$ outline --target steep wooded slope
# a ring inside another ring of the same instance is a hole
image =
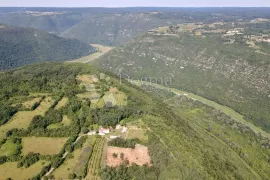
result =
[[[205,37],[186,35],[175,36],[149,35],[149,34],[138,38],[132,42],[114,50],[99,60],[95,62],[98,66],[117,73],[121,70],[124,78],[125,73],[131,77],[135,77],[139,78],[146,77],[150,80],[149,77],[156,78],[165,85],[166,79],[172,79],[170,85],[177,88],[189,91],[220,103],[231,107],[245,116],[247,120],[250,120],[265,130],[270,130],[270,115],[269,111],[270,105],[269,101],[270,99],[270,63],[268,54],[258,53],[253,49],[241,44],[226,44],[218,37]]]
[[[96,51],[96,49],[89,45],[74,39],[66,39],[48,33],[44,31],[33,29],[14,27],[4,25],[0,25],[0,69],[7,69],[38,62],[51,61],[61,61],[74,59],[82,56],[87,55]]]

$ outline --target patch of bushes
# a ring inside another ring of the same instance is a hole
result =
[[[111,146],[126,148],[130,148],[134,149],[136,145],[136,144],[140,143],[140,140],[138,139],[128,139],[126,140],[122,138],[118,138],[114,139],[108,142],[108,145]]]

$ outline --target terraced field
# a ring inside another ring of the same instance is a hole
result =
[[[20,111],[15,114],[11,119],[9,122],[2,126],[0,126],[0,139],[1,141],[4,137],[5,139],[6,132],[12,129],[16,128],[21,129],[25,129],[28,127],[32,120],[34,116],[41,115],[43,116],[48,110],[51,106],[53,102],[51,97],[46,97],[41,103],[34,111]]]
[[[58,102],[58,103],[55,108],[55,109],[59,109],[65,106],[68,102],[68,98],[64,97]]]
[[[96,141],[92,154],[90,160],[88,164],[88,168],[87,175],[85,179],[98,180],[100,179],[98,175],[98,172],[100,168],[100,164],[103,152],[104,142],[105,142],[105,138],[98,138]]]
[[[115,97],[117,104],[116,102],[117,106],[127,106],[127,95],[126,97],[125,93],[117,91],[118,92],[116,92],[112,95]]]

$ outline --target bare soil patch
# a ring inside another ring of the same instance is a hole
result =
[[[128,160],[130,165],[133,163],[137,164],[137,165],[141,166],[145,164],[151,165],[151,161],[150,157],[148,153],[148,148],[145,146],[137,144],[135,148],[136,149],[127,148],[123,148],[113,147],[109,146],[107,149],[106,162],[108,166],[112,166],[114,167],[120,165],[123,161],[120,156],[121,153],[125,154],[124,155],[124,160]],[[115,153],[118,155],[117,158],[113,157],[113,154]]]

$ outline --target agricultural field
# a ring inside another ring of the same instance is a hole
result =
[[[68,102],[68,98],[67,97],[63,97],[58,103],[55,108],[57,110],[65,106]]]
[[[0,166],[0,180],[5,180],[9,178],[11,178],[15,180],[24,180],[30,178],[31,178],[40,172],[43,167],[49,164],[48,162],[44,161],[39,161],[27,168],[17,168],[17,162],[8,162],[1,165]]]
[[[100,95],[96,92],[84,92],[86,93],[78,94],[77,93],[77,97],[78,97],[82,99],[88,99],[93,100],[101,98],[100,97]]]
[[[58,154],[63,147],[63,146],[66,142],[68,138],[58,138],[40,137],[26,137],[22,138],[22,147],[23,145],[22,153],[25,155],[31,152],[35,153],[39,153],[42,155],[54,155]]]
[[[20,111],[15,114],[9,121],[9,122],[1,126],[0,127],[0,139],[1,141],[4,137],[5,139],[6,132],[10,130],[15,128],[22,129],[26,129],[29,125],[34,117],[38,115],[42,115],[43,116],[48,110],[51,106],[53,102],[51,97],[48,97],[44,99],[37,108],[33,111]]]
[[[92,109],[101,108],[105,107],[105,103],[103,98],[96,100],[92,100],[91,103],[91,107]]]
[[[39,103],[42,98],[40,97],[36,97],[38,98],[34,98],[30,100],[23,103],[22,102],[22,107],[27,108],[25,109],[30,109],[35,105],[33,104]]]
[[[88,166],[87,175],[85,179],[97,180],[99,179],[98,174],[100,167],[103,153],[103,149],[105,141],[105,138],[98,138],[96,141],[91,157],[89,161]]]
[[[73,174],[74,173],[79,176],[80,175],[82,175],[83,169],[87,164],[89,157],[91,154],[92,149],[94,146],[96,138],[97,137],[93,136],[91,137],[87,137],[87,139],[82,148],[74,150],[74,152],[68,156],[62,165],[53,172],[53,177],[54,175],[55,179],[67,179],[69,178],[69,174]]]

